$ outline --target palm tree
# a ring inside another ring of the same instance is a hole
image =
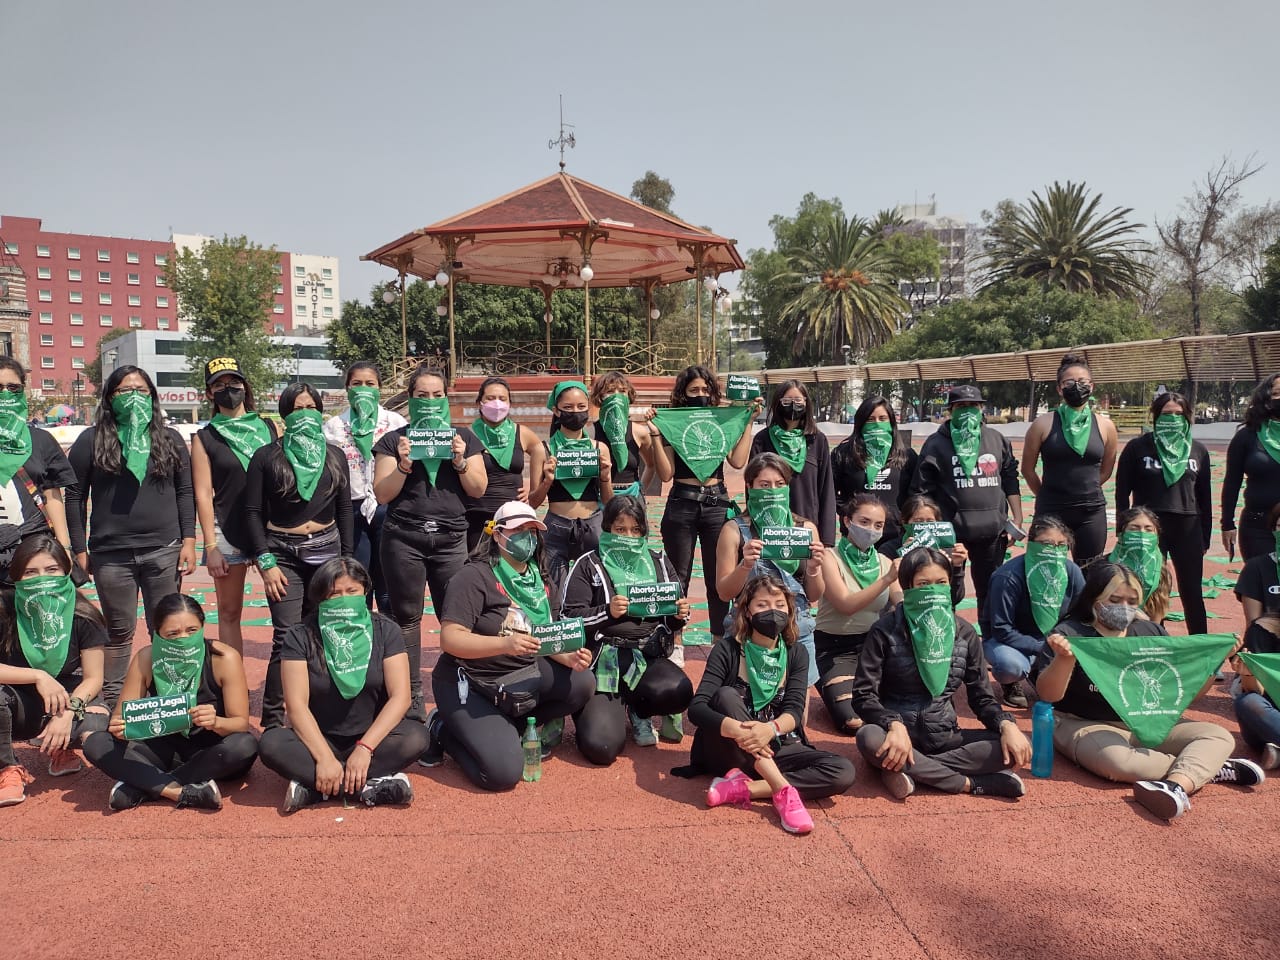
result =
[[[1149,246],[1133,235],[1144,225],[1125,220],[1132,208],[1113,208],[1102,216],[1098,212],[1102,194],[1087,198],[1085,183],[1055,183],[1043,195],[1033,191],[1032,199],[993,223],[988,246],[989,284],[1013,278],[1033,279],[1074,292],[1088,292],[1131,299],[1139,296],[1151,278],[1151,270],[1141,258]]]
[[[800,287],[798,294],[781,308],[782,319],[797,321],[793,351],[800,355],[808,344],[829,344],[828,357],[833,360],[841,355],[841,345],[848,344],[858,359],[894,334],[898,321],[909,309],[898,291],[895,279],[895,260],[880,234],[871,232],[867,221],[835,212],[817,233],[817,240],[812,248],[787,250],[788,269],[773,279]]]

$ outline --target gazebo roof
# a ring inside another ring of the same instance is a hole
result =
[[[463,282],[520,286],[555,285],[548,269],[562,260],[576,269],[587,249],[593,273],[591,287],[642,286],[649,283],[667,284],[695,278],[700,255],[702,273],[714,275],[744,269],[734,242],[561,171],[475,208],[405,235],[361,257],[424,278],[433,277],[445,262],[452,245],[455,278]]]

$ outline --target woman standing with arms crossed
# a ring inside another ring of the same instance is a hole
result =
[[[1110,478],[1116,460],[1118,439],[1115,426],[1109,418],[1097,416],[1088,403],[1094,389],[1090,371],[1084,360],[1072,354],[1063,357],[1057,376],[1057,391],[1063,401],[1055,411],[1036,418],[1025,437],[1022,472],[1032,493],[1036,495],[1035,516],[1055,515],[1070,528],[1074,537],[1073,559],[1081,566],[1103,553],[1107,538],[1106,505],[1101,486]],[[1043,476],[1037,472],[1037,462],[1043,460]]]
[[[1238,545],[1241,557],[1245,560],[1271,551],[1275,545],[1266,524],[1267,513],[1280,501],[1280,374],[1274,374],[1261,382],[1251,395],[1243,423],[1231,440],[1227,451],[1226,472],[1222,489],[1221,516],[1222,542],[1229,555],[1234,556]],[[1242,482],[1244,486],[1244,502],[1238,534],[1235,517],[1236,507]]]
[[[807,390],[799,380],[792,379],[780,384],[776,389],[769,407],[769,427],[753,438],[750,451],[752,457],[764,452],[777,453],[794,472],[789,486],[791,508],[797,515],[810,519],[816,527],[823,543],[829,547],[836,543],[836,499],[834,489],[830,448],[827,438],[817,427]]]
[[[642,483],[646,482],[650,473],[655,474],[660,484],[672,480],[672,465],[657,428],[651,424],[655,411],[650,407],[643,423],[630,422],[630,408],[635,399],[635,390],[627,377],[617,370],[596,376],[591,385],[590,402],[601,411],[595,426],[595,439],[611,446],[613,496],[629,495],[643,499]],[[646,476],[642,482],[640,471],[643,464]]]
[[[530,428],[514,423],[509,416],[511,400],[509,383],[501,377],[490,377],[481,384],[477,396],[480,415],[470,427],[483,446],[482,456],[487,482],[483,497],[465,497],[467,525],[467,552],[473,550],[481,537],[485,524],[501,504],[515,500],[527,501],[531,488],[542,475],[546,452],[542,443]],[[530,481],[526,482],[524,475],[527,464]]]
[[[79,434],[68,455],[78,482],[66,491],[68,529],[77,565],[94,576],[108,629],[102,696],[108,707],[113,709],[130,662],[137,619],[138,594],[141,589],[148,632],[155,630],[152,613],[162,597],[179,592],[181,577],[195,570],[195,507],[188,447],[177,432],[165,426],[156,388],[148,374],[134,365],[117,367],[105,380],[95,425]],[[87,536],[89,503],[93,514],[92,534]]]

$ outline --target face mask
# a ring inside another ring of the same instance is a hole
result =
[[[1084,405],[1092,393],[1092,387],[1080,384],[1074,381],[1062,389],[1062,394],[1063,398],[1068,405],[1074,407],[1079,407]]]
[[[1127,604],[1104,604],[1095,606],[1095,618],[1099,624],[1109,629],[1116,630],[1126,629],[1133,622],[1137,615],[1137,607]]]
[[[771,639],[776,639],[789,623],[790,618],[785,611],[775,610],[765,610],[752,615],[750,619],[750,625],[754,631],[764,637]]]
[[[506,541],[502,548],[512,559],[518,562],[528,562],[535,554],[538,544],[538,538],[536,533],[532,531],[524,531],[513,534],[506,535]]]
[[[215,391],[212,396],[216,406],[222,409],[233,410],[238,408],[245,400],[246,392],[243,387],[232,387],[228,386]]]
[[[487,420],[494,423],[500,422],[506,418],[509,412],[510,406],[507,401],[497,400],[486,400],[479,406],[483,417]]]
[[[710,405],[711,399],[709,396],[685,396],[684,405],[688,407],[706,407]]]
[[[585,411],[570,412],[557,410],[557,414],[561,427],[570,431],[577,431],[584,428],[588,420],[589,414]]]
[[[780,405],[782,414],[784,418],[790,421],[799,421],[803,419],[807,410],[807,405],[805,401],[795,400],[797,401],[785,401]]]
[[[881,539],[882,534],[870,528],[851,523],[848,527],[846,533],[848,540],[859,550],[865,552],[877,543]]]
[[[1265,401],[1264,409],[1270,418],[1280,418],[1280,398],[1270,398]]]

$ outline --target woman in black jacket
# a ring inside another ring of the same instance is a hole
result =
[[[887,557],[895,557],[901,542],[900,511],[912,488],[917,465],[917,453],[900,439],[891,401],[882,396],[873,395],[866,398],[856,410],[852,434],[839,444],[832,453],[833,482],[837,501],[843,504],[859,493],[872,493],[886,505],[885,530],[876,548]]]
[[[987,665],[978,636],[970,625],[954,618],[950,603],[950,564],[945,554],[933,548],[918,548],[902,558],[898,573],[905,600],[871,627],[862,649],[853,686],[853,708],[864,721],[856,742],[866,762],[881,770],[887,790],[899,800],[912,794],[916,781],[944,792],[1017,798],[1025,793],[1024,783],[1011,769],[1028,763],[1031,747],[1010,714],[1002,710],[989,685]],[[960,729],[951,697],[963,683],[970,708],[986,730]]]
[[[1221,494],[1221,524],[1223,548],[1234,557],[1238,539],[1240,555],[1245,561],[1273,550],[1274,542],[1266,523],[1268,511],[1280,501],[1280,372],[1263,380],[1252,393],[1242,426],[1232,438],[1227,451],[1226,471]],[[1244,486],[1244,500],[1238,535],[1235,514],[1242,482]]]

